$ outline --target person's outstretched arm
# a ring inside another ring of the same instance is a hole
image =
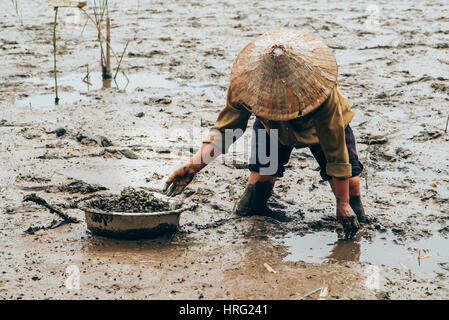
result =
[[[212,128],[208,136],[203,142],[203,144],[196,154],[192,157],[188,163],[180,168],[174,171],[166,183],[163,190],[167,195],[174,196],[180,194],[198,172],[222,153],[226,153],[230,145],[238,139],[242,135],[246,128],[251,113],[239,104],[232,103],[231,95],[231,91],[228,89],[226,106],[220,113],[215,124]]]
[[[165,184],[163,190],[168,196],[174,196],[180,194],[189,183],[191,182],[195,175],[197,173],[222,153],[214,144],[210,143],[203,143],[201,147],[191,159],[187,164],[178,169],[174,171]]]
[[[360,226],[356,216],[349,204],[349,180],[352,172],[345,140],[345,125],[342,113],[341,105],[343,102],[337,86],[323,105],[316,112],[313,119],[320,144],[327,160],[326,173],[333,178],[330,182],[332,190],[336,198],[336,204],[338,220],[342,223],[346,236],[350,238],[355,235]]]

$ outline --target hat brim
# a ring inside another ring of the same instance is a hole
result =
[[[330,48],[317,38],[309,34],[294,30],[280,30],[261,35],[249,43],[239,54],[235,60],[232,68],[230,86],[233,102],[241,104],[257,116],[269,120],[281,121],[294,119],[307,114],[318,108],[328,97],[337,81],[338,69],[336,59]],[[282,57],[273,56],[273,48],[284,47],[284,51]]]

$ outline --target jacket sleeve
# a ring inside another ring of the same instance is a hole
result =
[[[347,100],[341,95],[337,86],[336,85],[329,97],[316,112],[313,117],[313,119],[320,145],[325,155],[327,161],[326,172],[329,176],[340,178],[349,178],[352,174],[352,168],[349,162],[349,158],[345,140],[345,122],[342,114],[343,104],[347,104]]]
[[[249,118],[252,114],[241,105],[236,103],[232,103],[230,89],[228,89],[226,104],[225,108],[220,112],[214,126],[211,129],[207,137],[202,143],[212,143],[217,147],[222,150],[222,153],[226,153],[228,150],[231,144],[241,137],[246,129]]]

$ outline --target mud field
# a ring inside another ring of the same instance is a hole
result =
[[[372,1],[368,2],[334,1],[110,1],[112,47],[119,55],[129,41],[121,66],[130,82],[120,72],[110,88],[102,88],[96,29],[74,10],[60,9],[58,32],[58,80],[61,102],[54,107],[52,38],[53,11],[45,1],[19,1],[19,15],[8,0],[1,0],[3,10],[0,14],[0,164],[0,299],[318,299],[319,292],[304,296],[319,287],[329,288],[325,299],[449,299],[449,135],[445,130],[449,109],[449,4],[445,1]],[[277,184],[269,205],[288,217],[284,222],[262,217],[238,218],[231,215],[232,206],[243,191],[249,174],[246,169],[249,129],[233,150],[203,170],[177,200],[197,207],[181,214],[180,228],[173,238],[135,241],[112,240],[90,234],[77,203],[90,195],[116,193],[129,186],[139,190],[161,188],[171,172],[190,158],[223,106],[233,58],[255,36],[280,28],[292,28],[316,34],[332,48],[339,64],[339,86],[350,102],[356,115],[351,125],[358,140],[359,155],[366,168],[362,180],[365,209],[374,222],[362,228],[354,240],[344,240],[335,218],[334,200],[329,186],[319,179],[318,166],[307,149],[294,150],[285,175]],[[55,208],[80,221],[26,234],[29,227],[53,225],[62,219],[39,204],[22,200],[33,192]],[[89,65],[90,85],[82,81]],[[268,264],[276,273],[269,272],[263,264]]]

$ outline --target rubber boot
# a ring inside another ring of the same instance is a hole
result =
[[[363,205],[361,201],[361,197],[359,196],[351,196],[349,200],[349,203],[352,209],[357,216],[357,218],[360,224],[365,224],[369,223],[369,219],[367,218],[365,214]]]
[[[233,213],[239,216],[249,216],[256,215],[267,216],[271,215],[271,211],[266,205],[267,201],[270,197],[274,186],[271,182],[267,181],[260,182],[259,181],[254,184],[248,184],[240,200],[236,202],[233,209]]]

